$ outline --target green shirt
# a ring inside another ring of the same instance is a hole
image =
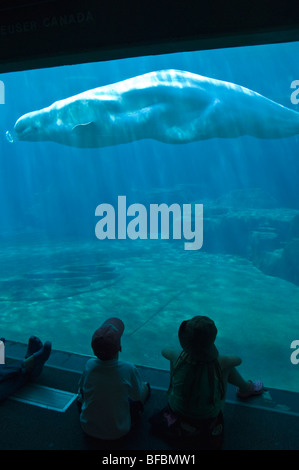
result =
[[[170,386],[168,393],[168,399],[171,409],[187,418],[194,420],[198,420],[212,418],[216,417],[223,408],[224,402],[220,395],[219,380],[214,370],[213,404],[211,401],[211,393],[208,372],[208,368],[207,364],[196,364],[188,360],[179,358],[174,368]],[[186,382],[190,384],[190,380],[193,384],[186,398]],[[200,371],[203,366],[202,374],[200,378]]]

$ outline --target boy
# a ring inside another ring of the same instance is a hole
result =
[[[135,408],[142,410],[144,404],[149,395],[150,389],[149,385],[143,382],[136,367],[129,362],[119,361],[118,357],[121,350],[121,337],[125,328],[122,320],[115,318],[110,318],[93,333],[91,345],[96,357],[87,361],[84,371],[79,384],[79,403],[81,403],[80,421],[83,431],[89,436],[100,439],[111,440],[120,438],[128,433],[131,428],[132,421],[131,416]]]

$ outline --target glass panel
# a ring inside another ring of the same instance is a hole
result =
[[[121,358],[143,365],[167,369],[168,365],[159,352],[167,345],[178,345],[177,332],[181,322],[198,314],[212,317],[218,328],[216,345],[222,354],[237,354],[243,358],[242,373],[252,379],[262,379],[266,386],[298,391],[299,281],[298,115],[299,79],[297,62],[299,43],[168,54],[1,74],[0,125],[1,134],[0,209],[0,288],[1,336],[24,343],[32,333],[52,342],[53,348],[92,355],[90,343],[93,332],[107,317],[118,316],[125,322]]]

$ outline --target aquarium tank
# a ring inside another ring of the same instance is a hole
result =
[[[298,392],[299,380],[299,105],[299,69],[298,64],[299,42],[184,52],[69,65],[0,74],[0,150],[1,154],[0,189],[0,308],[1,316],[0,335],[10,340],[25,343],[32,334],[51,341],[54,349],[92,356],[91,335],[108,317],[120,317],[125,323],[121,358],[145,366],[168,370],[167,362],[160,354],[164,346],[179,346],[177,332],[181,322],[196,315],[206,315],[214,320],[218,330],[216,345],[220,353],[239,355],[244,360],[239,370],[248,378],[261,379],[266,386]]]

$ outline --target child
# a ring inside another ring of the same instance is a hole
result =
[[[120,438],[129,432],[132,422],[132,414],[137,408],[141,411],[150,391],[149,384],[143,383],[136,367],[128,362],[119,361],[118,357],[121,350],[121,339],[124,329],[124,323],[119,318],[109,318],[92,336],[91,346],[96,357],[88,360],[79,384],[79,403],[81,403],[80,421],[83,431],[88,435],[99,439],[112,440]]]
[[[239,398],[245,398],[263,393],[263,383],[257,382],[245,381],[235,368],[242,363],[240,357],[228,356],[220,356],[214,344],[217,333],[217,329],[214,323],[210,318],[203,316],[196,316],[191,319],[182,322],[178,334],[182,351],[177,351],[170,349],[163,349],[162,355],[170,361],[170,369],[171,375],[168,393],[168,408],[163,416],[169,427],[175,425],[175,432],[177,436],[192,435],[218,436],[222,434],[223,428],[223,421],[222,412],[225,401],[226,386],[228,382],[238,387],[237,394]]]

